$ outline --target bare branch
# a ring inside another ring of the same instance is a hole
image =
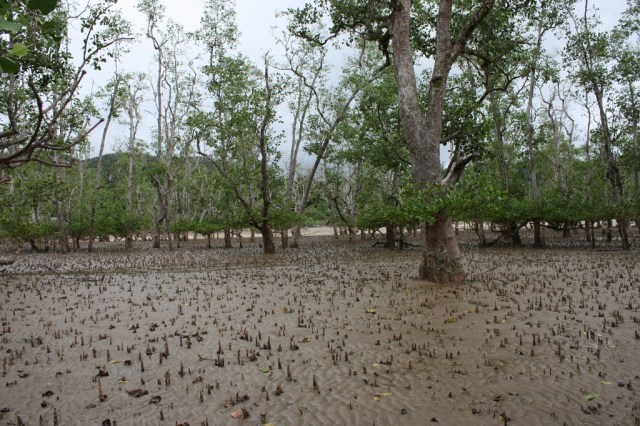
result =
[[[455,153],[448,166],[445,174],[445,178],[441,181],[446,187],[451,187],[457,183],[462,175],[467,165],[472,161],[477,158],[478,155],[475,153],[463,153],[460,149],[456,149]]]

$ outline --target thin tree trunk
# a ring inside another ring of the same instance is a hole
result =
[[[136,91],[130,86],[131,82],[127,85],[128,93],[128,108],[127,108],[129,120],[129,141],[128,148],[129,152],[127,178],[127,183],[125,197],[126,228],[125,233],[125,249],[130,251],[133,247],[133,231],[131,222],[133,211],[133,173],[134,167],[135,141],[137,136],[138,120],[138,101]]]
[[[299,246],[299,241],[301,234],[301,225],[297,224],[296,223],[291,230],[292,238],[292,240],[289,246],[291,248],[298,248]]]
[[[537,64],[539,59],[542,40],[544,32],[539,28],[538,30],[537,41],[532,60],[533,64],[530,75],[528,101],[525,113],[527,126],[527,146],[529,165],[530,197],[534,204],[536,211],[539,207],[538,203],[540,198],[540,193],[537,181],[537,176],[536,159],[534,143],[533,106],[533,100],[537,77]],[[536,217],[533,222],[534,228],[534,246],[539,248],[544,247],[544,241],[542,237],[541,223],[540,218]]]
[[[334,139],[334,133],[340,124],[347,116],[350,110],[351,105],[363,89],[377,79],[380,74],[377,72],[370,76],[363,85],[356,87],[347,99],[340,105],[333,118],[330,120],[326,117],[321,107],[317,92],[315,87],[305,81],[305,85],[313,92],[316,99],[316,111],[322,119],[321,121],[327,126],[323,133],[322,139],[320,143],[313,163],[307,175],[302,197],[296,207],[296,212],[301,215],[305,212],[309,200],[315,177],[321,163],[324,159],[329,145]],[[299,233],[293,232],[293,242],[290,246],[294,248],[298,247],[298,241]],[[363,49],[362,54],[365,54]]]
[[[484,223],[482,220],[478,220],[475,222],[476,228],[476,232],[479,238],[479,243],[480,247],[485,247],[487,246],[485,229]]]
[[[585,237],[587,242],[591,242],[591,221],[587,220],[586,222],[585,220]]]
[[[618,208],[622,209],[624,202],[623,183],[618,165],[614,155],[611,149],[612,143],[611,135],[607,120],[602,92],[597,86],[594,91],[600,115],[601,122],[600,124],[603,131],[604,149],[604,153],[607,170],[607,177],[611,184],[613,190],[614,200]],[[625,250],[629,250],[631,247],[627,232],[628,220],[623,213],[617,217],[619,233],[621,237],[622,247]],[[610,238],[608,234],[607,241]]]
[[[515,221],[511,221],[509,224],[509,231],[512,243],[512,246],[516,247],[520,247],[523,245],[520,233],[520,227]]]
[[[637,115],[634,115],[634,119],[632,125],[632,139],[633,159],[634,157],[633,166],[634,196],[636,201],[640,206],[640,161],[638,143],[638,124]],[[635,93],[633,85],[630,81],[629,84],[630,101],[637,113]],[[640,216],[635,219],[636,227],[640,232]]]
[[[163,71],[163,46],[151,32],[147,36],[152,39],[154,47],[158,54],[158,67],[156,83],[156,112],[157,116],[156,154],[156,161],[159,167],[162,167],[163,135],[163,95],[162,91]],[[160,179],[160,175],[156,174],[153,178],[156,191],[156,213],[154,221],[153,248],[159,249],[161,245],[162,222],[167,213],[163,210],[165,205],[164,200],[166,194],[163,193],[163,184]]]
[[[584,17],[584,33],[588,35],[582,38],[581,55],[582,64],[586,69],[591,77],[591,81],[588,82],[589,89],[595,96],[600,118],[600,128],[604,144],[603,151],[606,169],[606,176],[611,186],[613,197],[613,201],[616,206],[621,212],[616,219],[618,223],[619,231],[621,238],[622,248],[628,251],[631,247],[627,231],[628,221],[625,215],[624,208],[625,201],[624,196],[624,189],[621,175],[616,158],[612,150],[613,140],[606,111],[604,96],[604,88],[595,76],[599,73],[594,68],[593,59],[591,56],[592,48],[590,35],[591,31],[587,24],[588,2],[585,2]]]
[[[267,60],[265,56],[265,62],[264,75],[266,91],[265,109],[264,116],[261,123],[259,137],[261,187],[262,209],[262,216],[259,228],[262,235],[265,254],[272,254],[276,252],[272,229],[269,216],[269,211],[271,204],[270,175],[269,170],[269,158],[267,150],[268,130],[272,112],[272,88],[270,82],[269,69]]]
[[[70,253],[69,237],[67,227],[67,223],[68,211],[66,205],[63,201],[58,199],[57,202],[57,217],[60,233],[61,245],[61,249],[63,253]],[[60,185],[64,184],[65,178],[66,173],[64,168],[61,168],[59,174],[59,179]]]
[[[306,120],[314,95],[314,91],[307,87],[304,82],[304,78],[299,76],[297,92],[297,99],[291,131],[291,137],[292,139],[289,162],[289,168],[286,183],[286,191],[287,197],[292,203],[295,199],[295,183],[298,167],[298,153],[303,139]],[[299,232],[292,231],[292,243],[289,244],[288,237],[283,236],[288,241],[283,240],[283,248],[298,248],[299,240]],[[317,79],[319,78],[323,68],[324,58],[324,53],[320,61],[320,66],[314,72],[310,86],[315,87]],[[296,211],[300,210],[301,206],[296,206]],[[300,225],[296,225],[298,230]],[[308,89],[305,93],[305,87]]]
[[[93,251],[93,244],[96,236],[95,233],[95,216],[97,208],[98,197],[98,193],[100,189],[101,173],[103,154],[107,136],[111,121],[116,112],[116,100],[120,82],[120,76],[116,73],[114,87],[110,101],[110,106],[105,126],[103,130],[96,169],[96,175],[94,187],[94,192],[92,195],[92,199],[90,213],[89,236],[88,249],[89,253]]]

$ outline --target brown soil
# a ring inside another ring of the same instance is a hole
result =
[[[281,425],[422,425],[426,424],[531,425],[640,425],[640,269],[637,252],[602,251],[579,248],[522,249],[494,248],[482,250],[463,244],[464,283],[436,285],[416,280],[420,251],[389,252],[358,239],[305,238],[302,248],[264,257],[256,244],[245,243],[244,249],[205,249],[202,242],[187,243],[177,252],[151,250],[141,244],[130,255],[121,250],[123,243],[100,246],[96,253],[22,255],[0,278],[1,357],[0,424],[48,424],[70,425],[111,424],[125,425],[190,424],[230,425],[270,423]]]

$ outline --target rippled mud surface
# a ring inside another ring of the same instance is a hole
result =
[[[0,396],[0,424],[90,424],[147,425],[204,424],[415,425],[419,424],[640,425],[640,267],[637,252],[601,251],[579,248],[521,249],[464,247],[463,261],[468,281],[456,284],[433,284],[415,280],[420,251],[389,252],[366,241],[313,237],[300,249],[283,251],[269,258],[260,254],[258,244],[227,250],[186,244],[175,252],[140,248],[131,253],[106,247],[94,254],[24,254],[0,276],[1,359]]]

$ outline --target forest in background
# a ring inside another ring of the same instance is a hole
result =
[[[631,249],[630,228],[639,226],[640,208],[638,128],[640,2],[632,0],[616,28],[600,32],[597,11],[587,2],[484,1],[476,10],[471,2],[456,2],[450,12],[450,40],[462,41],[443,79],[440,142],[451,148],[450,165],[437,163],[444,185],[418,179],[416,158],[403,108],[399,55],[399,23],[392,30],[375,13],[394,17],[397,0],[310,2],[298,9],[286,11],[291,23],[275,40],[286,52],[254,63],[239,52],[234,2],[207,0],[199,31],[190,33],[164,15],[162,0],[141,0],[138,6],[148,19],[146,28],[135,28],[118,12],[116,0],[93,2],[79,11],[60,0],[0,1],[0,94],[0,236],[43,250],[55,240],[60,251],[72,251],[86,241],[90,252],[99,236],[117,236],[129,250],[136,236],[150,236],[155,247],[175,248],[185,235],[224,233],[226,247],[237,230],[250,227],[263,236],[265,253],[276,251],[274,231],[284,235],[280,247],[297,247],[300,226],[324,224],[342,227],[351,232],[384,228],[391,249],[406,229],[425,228],[444,220],[470,223],[477,231],[481,246],[495,242],[488,230],[500,231],[499,238],[521,246],[520,229],[530,225],[535,231],[534,245],[544,247],[544,227],[580,234],[595,243],[594,226],[615,225],[621,248]],[[419,105],[429,118],[441,76],[437,76],[443,2],[413,2],[410,46],[414,55],[437,60],[420,68],[416,83]],[[155,52],[154,72],[147,75],[129,72],[117,59],[134,43],[147,43]],[[92,97],[79,95],[85,75],[110,60],[118,63],[112,79]],[[332,78],[327,56],[331,49],[347,45],[351,56],[337,78]],[[102,155],[114,121],[130,130],[117,153]],[[138,134],[147,101],[153,105],[154,135],[145,139]],[[101,135],[100,156],[90,159],[89,133]],[[282,111],[287,111],[288,130],[277,131]],[[71,28],[79,28],[82,40],[70,41]]]

